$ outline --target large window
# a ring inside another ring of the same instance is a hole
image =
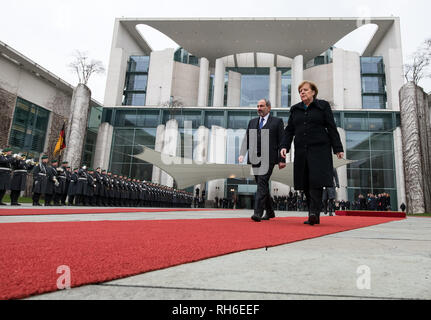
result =
[[[129,60],[125,86],[124,95],[123,105],[134,106],[145,106],[148,76],[149,64],[149,56],[131,56]]]
[[[386,95],[386,86],[384,69],[383,58],[381,57],[361,57],[361,68],[362,90],[362,109],[385,109],[387,100]]]
[[[349,201],[353,201],[358,199],[359,193],[365,196],[369,193],[377,194],[385,192],[391,194],[391,207],[397,209],[397,199],[393,142],[393,132],[351,131],[346,131],[346,157],[351,160],[358,160],[347,166],[348,190]]]
[[[227,75],[229,71],[237,72],[241,74],[241,89],[240,106],[251,106],[255,107],[260,99],[269,97],[269,68],[226,68],[225,85],[225,106],[227,101]]]
[[[14,114],[9,141],[9,145],[17,149],[21,152],[26,152],[31,154],[36,157],[43,152],[47,128],[48,126],[50,112],[30,102],[18,97]]]
[[[114,130],[112,147],[111,160],[110,169],[114,174],[124,175],[143,180],[147,180],[151,181],[152,177],[152,164],[147,163],[132,156],[142,153],[142,145],[153,149],[155,148],[156,128],[143,128],[131,129],[117,128]]]
[[[177,49],[174,54],[174,61],[180,62],[182,63],[189,64],[197,66],[199,66],[199,59],[198,57],[191,54],[187,51],[181,47]]]
[[[281,106],[276,106],[279,107],[290,107],[291,105],[291,69],[289,68],[277,68],[277,71],[281,71]],[[272,103],[276,105],[275,101]]]

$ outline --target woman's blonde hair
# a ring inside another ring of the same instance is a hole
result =
[[[312,81],[304,80],[306,81],[302,81],[298,87],[298,93],[302,87],[306,84],[310,84],[309,85],[311,89],[311,90],[315,91],[314,98],[317,98],[318,93],[318,89],[315,83],[311,82]]]

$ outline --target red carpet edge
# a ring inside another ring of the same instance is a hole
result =
[[[56,272],[62,265],[70,269],[71,287],[104,282],[183,264],[237,252],[281,245],[331,234],[403,219],[396,218],[334,216],[321,218],[321,224],[313,226],[304,225],[302,217],[279,218],[259,223],[252,222],[249,218],[173,220],[75,222],[17,223],[0,224],[0,299],[17,299],[58,290],[57,283],[62,275]]]

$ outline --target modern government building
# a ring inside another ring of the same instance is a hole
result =
[[[319,89],[318,98],[327,100],[332,106],[337,126],[345,148],[346,158],[358,161],[337,169],[340,182],[337,199],[354,201],[360,193],[390,193],[393,209],[398,208],[405,198],[400,115],[399,90],[404,83],[402,54],[399,17],[370,18],[366,24],[375,24],[376,30],[362,54],[333,46],[341,39],[358,28],[358,18],[230,18],[144,19],[120,18],[115,20],[103,107],[94,106],[89,122],[84,150],[84,162],[116,173],[175,187],[175,181],[166,173],[152,165],[134,157],[142,151],[141,145],[169,154],[213,163],[238,164],[239,149],[249,120],[257,116],[256,107],[258,100],[266,98],[272,102],[271,113],[287,122],[290,106],[300,101],[297,86],[304,80],[314,81]],[[206,190],[206,199],[239,197],[239,207],[250,207],[256,188],[254,180],[241,180],[233,178],[208,181],[202,176],[202,184],[194,187]],[[143,25],[153,28],[172,39],[180,47],[157,51],[152,48],[138,28]],[[270,189],[273,196],[287,195],[293,188],[273,181]],[[191,137],[192,145],[186,143]],[[291,152],[289,161],[294,160]],[[187,190],[193,192],[193,186]]]

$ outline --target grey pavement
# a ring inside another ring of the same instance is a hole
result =
[[[32,300],[111,299],[187,300],[191,299],[216,300],[236,300],[343,299],[431,299],[431,218],[410,217],[406,219],[296,242],[266,249],[249,250],[177,266],[104,283],[88,285],[27,298]],[[138,213],[40,216],[0,217],[0,223],[20,222],[61,221],[136,220],[153,219],[190,219],[251,217],[252,210],[227,211]],[[304,212],[275,212],[278,217],[305,216]],[[317,226],[303,226],[312,228]]]

